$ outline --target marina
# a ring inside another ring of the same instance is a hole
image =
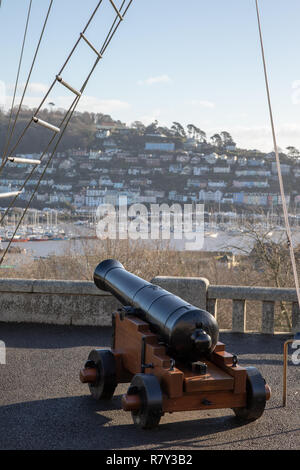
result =
[[[71,250],[82,254],[87,247],[91,251],[104,242],[97,235],[97,224],[88,222],[79,224],[63,224],[55,226],[23,226],[15,236],[9,250],[9,254],[18,254],[18,265],[31,259],[47,258],[52,255],[62,256]],[[199,246],[195,246],[194,250],[231,252],[237,254],[251,251],[254,241],[246,225],[240,226],[236,223],[230,222],[217,224],[212,220],[197,227],[192,231],[179,233],[171,227],[169,240],[162,237],[162,224],[158,228],[159,239],[151,239],[150,227],[136,233],[149,248],[157,249],[160,245],[176,251],[186,250],[186,241],[192,242],[204,230],[203,240],[199,237]],[[278,243],[285,237],[285,230],[283,226],[273,226],[258,222],[251,228],[266,238]],[[1,241],[0,246],[0,252],[4,251],[9,242],[9,238],[13,233],[13,226],[8,228],[3,228],[0,232]],[[300,229],[296,224],[292,229],[292,234],[294,246],[300,245]],[[128,239],[134,241],[131,237],[131,233],[127,233]]]

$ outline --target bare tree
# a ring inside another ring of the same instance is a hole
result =
[[[280,232],[274,227],[255,222],[253,219],[247,219],[243,221],[243,227],[240,227],[243,235],[244,242],[243,246],[231,245],[227,247],[245,256],[244,262],[244,266],[248,268],[249,284],[255,285],[263,283],[268,286],[280,288],[289,287],[293,287],[294,283],[292,267],[290,259],[289,248],[285,231]],[[285,302],[280,302],[281,315],[285,317],[287,323],[291,328],[291,324],[286,304]],[[295,251],[296,262],[300,268],[300,247],[298,246]]]

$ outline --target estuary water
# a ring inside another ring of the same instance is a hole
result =
[[[196,233],[187,234],[185,239],[175,239],[172,233],[170,241],[144,241],[149,248],[158,246],[167,247],[180,251],[184,250],[221,251],[230,251],[235,254],[241,254],[242,250],[250,251],[253,246],[253,240],[246,234],[237,230],[233,232],[216,231],[204,231],[204,238]],[[88,240],[82,239],[70,239],[66,240],[41,241],[15,242],[10,246],[20,248],[26,256],[26,258],[44,258],[53,254],[58,255],[62,255],[67,253],[71,250],[78,253],[82,253],[87,245],[92,248],[97,246],[101,246],[104,243],[99,239]],[[274,241],[278,241],[284,237],[284,230],[280,230],[270,233],[270,238]],[[300,230],[293,231],[293,241],[295,246],[300,243]],[[7,246],[7,242],[2,242],[0,247],[4,248]],[[197,235],[199,239],[190,245],[194,240]],[[133,239],[131,243],[136,243]]]

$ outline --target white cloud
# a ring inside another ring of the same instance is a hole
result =
[[[215,103],[214,103],[210,101],[204,100],[190,100],[186,102],[186,104],[194,106],[208,108],[212,109],[215,108]]]
[[[161,117],[162,111],[159,109],[155,109],[150,113],[146,115],[141,116],[139,120],[145,124],[145,125],[149,125],[155,121],[155,120],[159,120],[160,115]]]
[[[43,95],[46,94],[49,88],[49,86],[45,84],[41,83],[30,83],[27,89],[28,93],[37,94]]]
[[[29,83],[26,92],[26,94],[30,94],[43,96],[48,91],[49,87],[49,85],[43,83],[35,82],[31,82],[33,83]],[[23,83],[19,83],[17,89],[17,94],[18,94],[22,95],[26,84],[24,81]],[[8,92],[13,92],[14,90],[15,84],[9,83],[6,88]]]
[[[77,110],[79,111],[100,112],[106,114],[116,113],[116,112],[129,109],[131,105],[127,102],[116,99],[112,99],[102,100],[96,97],[83,95],[78,105]]]
[[[169,83],[172,81],[170,77],[168,75],[164,74],[165,75],[162,75],[154,77],[150,77],[144,80],[140,80],[137,82],[139,86],[140,85],[146,85],[150,86],[154,84],[163,83]]]
[[[270,126],[237,126],[233,127],[229,126],[227,129],[240,147],[254,149],[256,148],[268,152],[273,150],[273,143],[271,130]],[[276,133],[278,146],[284,149],[290,145],[300,148],[300,124],[292,123],[283,123],[285,124],[278,125],[276,129]],[[208,135],[213,135],[209,133]]]

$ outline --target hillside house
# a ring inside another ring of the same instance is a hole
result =
[[[171,142],[146,142],[145,145],[145,151],[157,151],[162,152],[160,151],[169,152],[174,152],[175,148],[175,143]]]
[[[227,159],[227,164],[229,165],[233,165],[237,163],[238,157],[236,156],[228,156]]]
[[[219,155],[218,154],[214,152],[214,153],[209,154],[204,156],[205,161],[211,165],[215,164],[219,158]]]
[[[208,191],[202,190],[200,191],[199,192],[199,199],[200,201],[209,202],[207,201],[214,202],[221,202],[223,194],[222,192],[218,190],[214,191]]]
[[[201,159],[201,158],[197,156],[193,156],[190,161],[191,164],[195,165],[200,163]]]
[[[157,198],[164,198],[166,193],[165,192],[165,191],[156,190],[152,190],[146,189],[145,191],[145,195],[148,196],[153,196]]]
[[[200,185],[201,183],[199,179],[194,179],[192,178],[187,180],[187,186],[188,188],[192,187],[196,188],[200,188]]]
[[[221,181],[208,181],[208,188],[224,188],[228,186],[228,183],[223,180]]]
[[[180,173],[182,169],[182,166],[179,162],[178,164],[173,164],[169,166],[169,172],[172,173]]]
[[[268,181],[259,181],[255,180],[251,181],[251,180],[246,181],[234,180],[233,183],[233,187],[236,188],[266,188],[270,187],[270,185]]]
[[[221,200],[222,203],[227,204],[225,203],[229,204],[233,204],[234,202],[234,198],[235,194],[238,194],[236,193],[225,193]]]
[[[181,173],[183,175],[190,175],[192,172],[192,168],[189,166],[187,165],[183,167]]]
[[[204,175],[210,171],[209,167],[207,166],[202,166],[198,167],[194,167],[193,169],[193,173],[195,177],[196,176]]]
[[[255,176],[266,177],[270,177],[271,175],[271,171],[267,170],[256,170],[247,169],[243,170],[236,170],[235,172],[236,176],[240,176],[238,177],[245,176]]]
[[[282,164],[281,162],[280,166],[282,175],[288,175],[290,173],[291,167],[291,166],[287,164]],[[272,173],[277,175],[277,166],[276,162],[272,162]]]
[[[186,155],[179,155],[176,157],[176,161],[179,162],[185,163],[189,163],[190,159],[190,156]]]
[[[214,166],[213,168],[213,172],[217,174],[229,174],[231,170],[230,166]]]
[[[255,159],[251,158],[249,159],[248,160],[248,165],[254,167],[261,167],[265,165],[265,160],[263,159]]]
[[[241,166],[246,166],[248,163],[248,159],[245,157],[238,157],[237,162],[238,165]]]

